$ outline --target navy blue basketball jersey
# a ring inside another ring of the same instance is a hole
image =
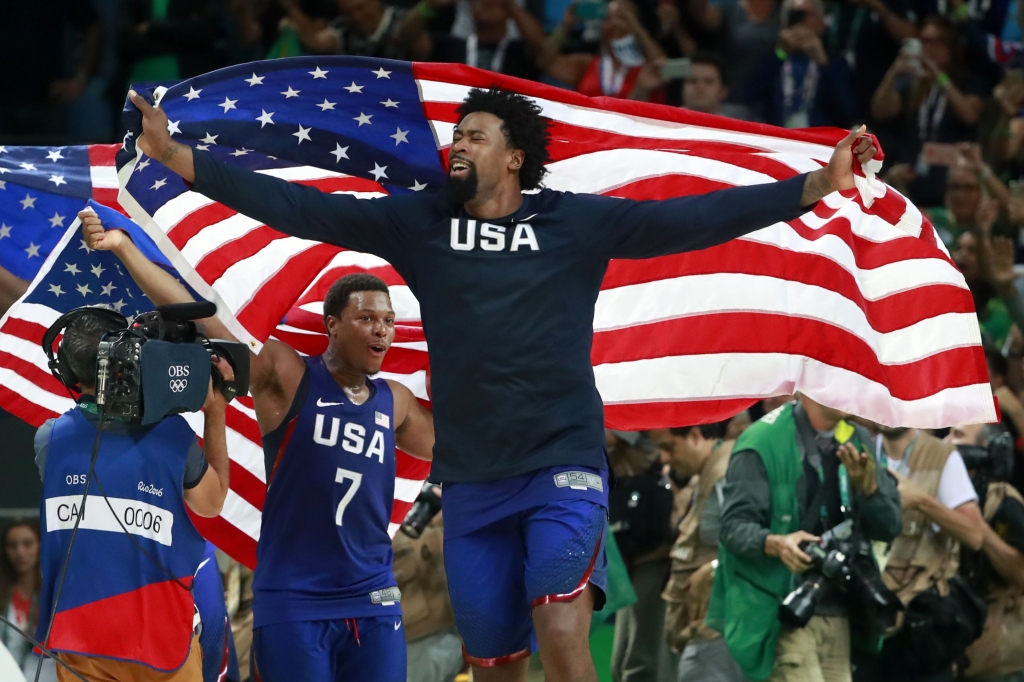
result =
[[[263,512],[254,583],[254,627],[280,622],[394,615],[401,613],[392,567],[393,553],[388,529],[393,502],[396,469],[394,431],[394,399],[385,379],[368,380],[371,394],[366,403],[354,405],[329,372],[320,356],[306,358],[307,370],[290,412],[279,429],[263,438],[268,464],[268,490]]]

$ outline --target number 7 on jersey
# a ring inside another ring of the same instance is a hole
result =
[[[342,521],[345,510],[360,486],[363,474],[338,467],[336,473],[335,483],[342,483],[346,480],[351,480],[352,484],[346,492],[338,505],[336,513],[336,525],[343,526]]]

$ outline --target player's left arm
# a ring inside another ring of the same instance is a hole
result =
[[[867,163],[878,151],[863,126],[852,132],[837,145],[827,167],[778,182],[725,189],[704,194],[657,201],[617,201],[610,209],[605,220],[599,221],[597,231],[585,237],[607,258],[647,258],[707,248],[779,222],[794,220],[820,199],[832,192],[854,188],[853,160]]]
[[[405,386],[393,380],[387,380],[394,397],[394,412],[396,445],[411,456],[428,461],[432,460],[432,453],[434,442],[434,432],[432,412],[421,405],[410,390]]]

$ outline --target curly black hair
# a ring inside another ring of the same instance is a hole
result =
[[[550,160],[548,145],[550,140],[549,121],[541,115],[541,108],[522,95],[493,87],[487,90],[476,88],[472,89],[457,110],[459,124],[468,115],[475,112],[491,113],[502,120],[502,130],[509,148],[520,149],[524,151],[524,160],[519,172],[520,185],[524,190],[541,189],[543,176],[548,172],[545,166]]]
[[[340,278],[333,283],[324,299],[323,308],[325,325],[326,327],[328,315],[340,318],[343,310],[348,306],[352,294],[367,291],[378,291],[390,295],[389,289],[386,283],[378,277],[367,273],[353,273]]]

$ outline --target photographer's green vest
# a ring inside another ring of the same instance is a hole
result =
[[[739,558],[719,544],[718,564],[706,622],[709,627],[723,634],[733,657],[749,679],[757,681],[767,679],[772,671],[781,624],[778,615],[780,603],[796,586],[796,578],[778,558],[764,556],[753,559]],[[800,502],[796,491],[803,469],[803,458],[798,443],[792,402],[768,414],[745,431],[733,447],[734,453],[752,449],[758,453],[766,469],[771,498],[770,534],[789,535],[800,529]],[[835,428],[839,442],[851,441],[860,449],[862,445],[852,426],[843,421]]]

